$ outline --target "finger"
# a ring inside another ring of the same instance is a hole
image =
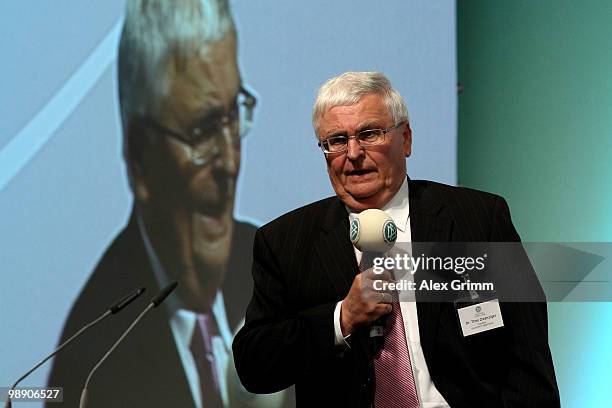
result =
[[[372,302],[376,303],[385,302],[392,302],[395,297],[395,291],[389,290],[378,290],[377,287],[379,286],[371,287],[367,286],[361,289],[361,297],[362,301],[367,302]]]
[[[380,273],[374,272],[373,268],[370,268],[361,273],[363,277],[364,278],[370,280],[383,280],[388,281],[393,280],[393,275],[392,271],[384,270]]]
[[[375,276],[372,280],[371,278],[363,276],[360,282],[362,290],[367,289],[372,289],[378,291],[387,291],[392,290],[396,287],[393,284],[397,283],[392,277],[388,276]]]
[[[379,303],[383,303],[387,304],[391,303],[395,300],[394,298],[394,294],[389,292],[383,292],[379,293]]]
[[[384,272],[378,275],[380,279],[382,279],[386,281],[393,281],[394,279],[394,275],[392,271],[384,271]]]
[[[361,299],[364,303],[368,303],[377,304],[380,302],[380,292],[369,288],[370,289],[363,290],[361,293]]]
[[[388,315],[388,314],[392,312],[393,308],[392,304],[383,303],[385,304],[378,304],[371,315],[371,316],[374,320],[382,316]]]

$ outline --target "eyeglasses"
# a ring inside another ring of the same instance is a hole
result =
[[[256,97],[245,88],[241,87],[236,97],[235,102],[229,110],[218,112],[211,112],[204,115],[186,132],[178,131],[162,125],[150,116],[145,116],[141,118],[145,124],[154,130],[170,137],[184,146],[189,150],[192,162],[196,165],[202,166],[208,163],[210,159],[220,153],[219,143],[220,137],[229,139],[234,146],[238,147],[241,139],[245,137],[252,128],[255,108],[257,102]]]
[[[363,130],[352,136],[338,135],[327,138],[318,142],[318,146],[327,154],[341,153],[347,150],[349,139],[354,139],[364,148],[384,143],[386,134],[395,129],[404,123],[403,121],[385,129],[369,129]]]

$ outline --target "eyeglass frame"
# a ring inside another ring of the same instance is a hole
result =
[[[408,121],[402,120],[394,125],[387,128],[381,128],[365,129],[351,136],[339,135],[332,136],[321,140],[316,144],[320,147],[324,154],[337,154],[346,152],[348,149],[349,139],[355,139],[359,145],[365,149],[368,147],[382,144],[385,142],[386,134],[397,128]],[[368,143],[364,145],[362,141],[359,139],[359,135],[365,132],[371,132],[374,131],[382,131],[382,136],[381,141],[373,144]],[[324,144],[334,138],[346,138],[346,143],[343,149],[336,151],[330,151],[325,149]]]
[[[237,109],[235,113],[232,112],[226,113],[219,118],[221,132],[215,132],[212,136],[216,138],[221,134],[228,132],[232,133],[231,125],[237,120],[240,121],[238,131],[238,140],[244,139],[251,129],[253,121],[254,113],[257,103],[257,98],[248,89],[241,85],[236,96],[236,102],[241,95],[246,98],[242,103],[238,102],[236,104]],[[205,165],[208,161],[208,157],[203,157],[197,158],[195,154],[197,147],[203,141],[189,140],[196,138],[191,138],[184,132],[173,129],[163,125],[150,116],[144,115],[139,118],[146,124],[157,132],[167,135],[172,139],[189,148],[192,162],[197,165]],[[240,105],[246,106],[246,123],[242,123],[240,113]],[[219,152],[219,148],[218,143],[215,143],[213,149],[205,156],[216,156]],[[190,129],[190,133],[196,132],[201,126],[196,126]],[[200,133],[207,133],[200,130]],[[244,129],[241,127],[245,125]]]

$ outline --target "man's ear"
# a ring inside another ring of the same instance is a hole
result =
[[[144,152],[142,146],[135,146],[134,138],[144,137],[145,135],[141,133],[143,129],[137,124],[139,123],[132,121],[126,132],[126,143],[124,155],[128,172],[129,181],[136,200],[141,203],[147,203],[150,198],[150,192],[148,187],[145,169],[146,168],[143,164],[143,158]],[[130,141],[130,135],[132,138]]]
[[[130,178],[130,182],[134,195],[135,199],[140,203],[145,204],[149,201],[150,195],[149,190],[143,170],[143,166],[137,161],[132,158],[128,161],[128,169]]]
[[[405,125],[402,126],[403,148],[404,153],[405,157],[409,157],[411,155],[412,149],[412,133],[409,122],[407,120],[405,124]]]

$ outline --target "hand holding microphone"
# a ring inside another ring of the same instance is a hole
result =
[[[390,274],[386,271],[380,275],[374,274],[371,268],[359,274],[356,275],[349,291],[349,292],[342,302],[340,318],[341,327],[343,336],[350,334],[359,328],[368,326],[392,311],[392,295],[384,291],[373,291],[374,280],[390,280]]]
[[[371,333],[382,335],[384,322],[380,319],[392,311],[393,294],[389,291],[381,290],[376,290],[375,281],[392,281],[392,276],[387,270],[379,274],[372,271],[373,259],[392,248],[397,237],[397,228],[390,217],[383,210],[369,209],[362,212],[351,222],[350,231],[350,237],[354,246],[363,251],[360,269],[364,270],[355,277],[348,294],[342,302],[341,311],[341,324],[342,334],[345,336],[353,332],[356,328],[372,325]]]

